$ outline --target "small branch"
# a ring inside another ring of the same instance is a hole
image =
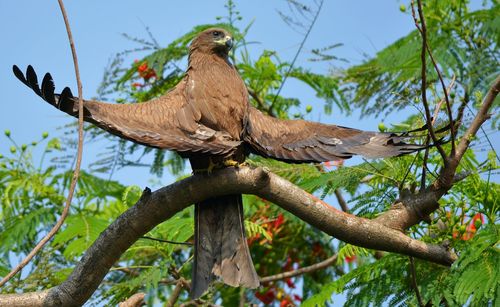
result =
[[[434,131],[431,120],[431,116],[429,106],[427,99],[426,90],[427,86],[426,65],[427,36],[426,29],[425,19],[421,10],[420,5],[421,5],[420,0],[418,0],[419,6],[418,10],[421,24],[419,26],[419,21],[416,16],[414,5],[414,0],[411,1],[412,14],[416,27],[421,34],[422,38],[421,62],[421,72],[422,78],[421,87],[422,103],[424,107],[427,127],[432,140],[435,146],[443,159],[445,166],[448,162],[448,158],[446,153],[442,147],[439,143]]]
[[[286,81],[294,66],[297,59],[303,48],[308,37],[316,22],[323,5],[323,0],[319,2],[318,8],[315,15],[312,20],[310,25],[292,61],[287,71],[284,76],[283,80],[280,85],[275,95],[271,104],[271,106],[273,106],[283,87]]]
[[[117,306],[122,307],[139,307],[144,305],[145,303],[144,299],[145,297],[145,293],[136,293],[126,300],[118,304],[120,305]]]
[[[260,98],[256,92],[249,88],[247,88],[247,90],[250,96],[257,102],[259,109],[266,112],[269,116],[276,117],[272,109],[272,106],[267,107],[262,99]]]
[[[424,305],[421,297],[416,278],[416,273],[414,261],[413,257],[409,257],[410,268],[411,274],[412,285],[415,291],[419,307],[424,307]]]
[[[435,108],[433,116],[432,123],[434,125],[437,119],[439,111],[440,110],[442,105],[446,100],[451,91],[452,87],[453,87],[456,80],[456,76],[454,74],[450,83],[446,89],[444,91],[445,95],[446,96],[441,99],[440,100]],[[453,127],[453,123],[450,119],[450,125],[452,125]],[[451,126],[450,127],[451,130]]]
[[[267,283],[276,281],[301,275],[323,269],[332,265],[336,262],[338,257],[336,253],[334,255],[327,259],[318,263],[305,267],[294,270],[281,273],[261,278],[260,281],[262,283]]]
[[[477,114],[474,119],[457,146],[456,155],[452,158],[458,163],[459,159],[460,160],[467,149],[472,139],[477,133],[481,126],[490,116],[488,112],[498,94],[500,90],[500,75],[498,75],[494,81],[493,84],[487,93]]]
[[[75,72],[77,81],[79,102],[78,125],[78,144],[76,164],[67,198],[61,215],[56,223],[51,230],[47,234],[19,264],[0,281],[0,288],[4,285],[14,276],[26,266],[32,259],[43,247],[57,232],[63,224],[69,212],[72,199],[76,186],[80,170],[82,157],[83,139],[83,111],[82,88],[79,71],[77,56],[69,23],[63,2],[62,0],[58,0],[59,4],[66,28],[67,33],[72,53]]]
[[[341,193],[340,189],[336,189],[335,188],[334,193],[341,208],[343,212],[349,213],[349,208],[346,201]]]
[[[156,238],[151,237],[147,236],[143,236],[142,239],[146,239],[155,241],[159,242],[172,244],[183,245],[192,246],[193,244],[189,242],[182,242],[167,240]]]
[[[166,306],[169,307],[173,307],[177,301],[183,288],[183,283],[180,281],[178,281],[168,301]]]

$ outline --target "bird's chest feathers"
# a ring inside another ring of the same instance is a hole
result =
[[[189,72],[189,78],[187,86],[188,98],[189,103],[198,109],[201,114],[200,122],[209,127],[216,130],[225,131],[235,138],[238,139],[243,129],[243,124],[248,107],[248,99],[245,86],[235,69],[227,63],[212,62],[196,67],[192,67]]]

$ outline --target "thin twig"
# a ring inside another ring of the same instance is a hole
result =
[[[192,246],[193,244],[189,242],[183,242],[167,240],[156,238],[151,237],[147,236],[143,236],[142,239],[146,239],[160,242],[165,243],[174,244],[183,245]]]
[[[424,190],[426,185],[426,181],[427,161],[429,156],[429,152],[430,148],[428,147],[430,140],[430,136],[428,133],[426,139],[425,144],[426,148],[424,154],[423,162],[422,165],[421,186],[421,190]],[[447,98],[454,84],[456,79],[456,75],[453,75],[450,83],[446,89],[445,92],[445,97],[442,98],[436,106],[434,112],[431,124],[434,125],[437,119],[439,111],[446,98]],[[456,124],[450,121],[450,127],[454,126]],[[451,152],[454,152],[454,148],[453,151]]]
[[[319,270],[327,267],[333,264],[337,261],[338,255],[334,253],[334,255],[327,259],[318,263],[305,267],[297,269],[298,270],[289,271],[261,278],[260,281],[262,283],[266,283],[276,281],[301,275]]]
[[[455,149],[455,128],[453,124],[453,116],[448,94],[446,86],[440,70],[435,60],[431,50],[429,44],[425,43],[426,50],[432,62],[441,84],[444,94],[444,98],[446,103],[448,118],[451,125],[450,127],[451,141],[451,155],[454,155]],[[422,4],[421,0],[417,0],[418,6],[418,10],[422,27],[423,32],[421,33],[423,37],[426,33],[426,29],[425,18],[423,12]]]
[[[64,21],[71,49],[78,89],[79,106],[78,123],[78,141],[77,158],[74,172],[67,198],[63,210],[59,219],[50,231],[16,267],[0,281],[0,288],[27,265],[32,259],[43,247],[57,232],[63,224],[69,212],[72,199],[76,186],[80,170],[82,157],[83,137],[83,111],[82,86],[80,78],[77,56],[71,31],[64,5],[62,0],[58,0],[61,11]]]
[[[249,88],[247,88],[247,90],[249,94],[257,103],[261,110],[266,111],[268,115],[273,116],[271,117],[276,117],[276,116],[273,111],[271,106],[269,106],[267,107],[264,102],[256,92]]]
[[[336,189],[335,188],[334,193],[341,208],[344,212],[349,213],[349,208],[346,201],[345,200],[340,190],[341,189]]]
[[[500,162],[500,158],[491,141],[488,135],[484,129],[482,125],[480,128],[480,129],[483,133],[489,146],[491,150],[495,155],[498,162]],[[467,107],[472,114],[472,111],[467,105]]]
[[[421,79],[422,77],[421,86],[422,104],[423,104],[425,112],[426,121],[429,133],[435,146],[443,159],[444,164],[447,165],[448,163],[448,158],[446,153],[442,147],[439,143],[433,128],[431,121],[431,116],[426,94],[427,79],[426,72],[426,61],[427,39],[426,26],[424,17],[422,12],[419,7],[420,26],[419,21],[416,16],[414,5],[414,0],[411,1],[412,14],[416,27],[421,34],[422,38],[421,62]],[[419,5],[421,0],[418,0]]]
[[[177,301],[183,288],[183,283],[180,281],[178,281],[167,303],[167,307],[173,307]]]
[[[416,279],[416,273],[414,261],[413,257],[409,257],[410,261],[410,265],[412,284],[415,291],[418,303],[420,307],[423,307],[424,305],[419,291]]]
[[[490,117],[489,110],[500,90],[500,75],[498,75],[494,81],[493,84],[487,93],[477,114],[462,138],[457,146],[456,153],[453,158],[457,164],[458,163],[467,149],[470,142],[480,128],[483,123]]]
[[[429,133],[426,138],[425,144],[426,148],[424,154],[422,165],[421,180],[421,186],[420,190],[424,190],[426,186],[427,162],[429,155],[429,150],[430,148],[428,147],[430,140],[430,138]]]
[[[454,85],[456,78],[456,77],[457,76],[453,75],[450,83],[446,89],[445,90],[445,95],[439,102],[435,108],[433,116],[432,123],[434,125],[437,119],[439,111],[442,105],[447,98],[450,93],[452,88]],[[453,125],[453,123],[450,119],[450,125]]]
[[[271,108],[273,106],[283,87],[289,75],[292,70],[297,59],[302,50],[307,39],[317,19],[322,8],[323,2],[323,0],[321,0],[318,6],[318,8],[316,13],[299,47],[287,71],[284,76],[283,80],[280,85],[275,95],[271,104]]]

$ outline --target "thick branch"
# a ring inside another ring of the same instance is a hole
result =
[[[51,289],[45,296],[41,296],[37,305],[65,306],[80,305],[86,302],[101,282],[111,267],[133,243],[157,225],[193,203],[198,203],[208,198],[230,194],[253,194],[272,201],[293,214],[321,230],[348,243],[368,248],[400,253],[442,264],[450,265],[457,257],[441,246],[428,244],[410,238],[399,231],[387,227],[375,221],[354,216],[337,210],[284,179],[260,168],[254,169],[243,167],[241,168],[228,168],[214,172],[210,175],[199,174],[175,183],[152,193],[146,189],[137,204],[125,212],[107,228],[87,251],[67,280],[60,285]]]
[[[467,174],[456,174],[456,170],[471,141],[481,126],[490,116],[488,112],[496,98],[500,90],[500,76],[499,74],[487,93],[478,112],[467,130],[457,146],[455,154],[451,156],[449,163],[442,168],[439,176],[434,183],[427,188],[414,195],[402,195],[401,199],[393,205],[391,209],[387,211],[375,219],[378,222],[389,227],[402,231],[420,222],[439,207],[438,201],[452,186],[456,182],[465,178]]]

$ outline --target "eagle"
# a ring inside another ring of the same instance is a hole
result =
[[[283,120],[266,115],[250,104],[248,89],[228,55],[233,45],[233,37],[226,29],[211,28],[203,31],[194,38],[189,48],[188,67],[182,80],[173,88],[162,96],[142,103],[126,104],[114,104],[91,100],[83,100],[84,120],[117,136],[145,146],[175,151],[189,160],[194,172],[242,163],[250,153],[279,160],[296,163],[334,161],[360,155],[369,158],[391,157],[411,153],[426,147],[421,145],[405,143],[408,134],[369,132],[356,129],[301,120]],[[254,288],[259,287],[259,278],[253,265],[246,239],[243,215],[242,194],[214,197],[195,204],[194,261],[192,276],[191,296],[198,299],[215,279],[219,279],[227,285]],[[67,86],[60,94],[56,94],[53,79],[48,72],[44,77],[40,86],[34,69],[28,65],[25,75],[15,64],[13,70],[15,76],[49,104],[74,117],[78,117],[78,101]]]

